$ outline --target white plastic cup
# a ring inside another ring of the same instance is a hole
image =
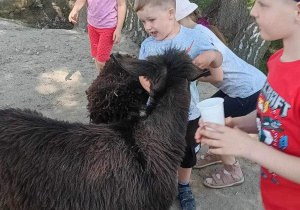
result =
[[[196,106],[200,111],[202,121],[205,122],[210,122],[219,124],[223,125],[225,124],[224,111],[224,100],[223,98],[215,97],[216,98],[212,98],[206,99],[198,103]]]

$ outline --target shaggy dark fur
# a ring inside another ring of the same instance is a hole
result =
[[[151,80],[151,93],[152,101],[150,106],[152,110],[148,116],[142,118],[136,117],[126,118],[119,122],[106,124],[88,125],[59,121],[44,117],[35,111],[14,109],[6,109],[0,110],[0,209],[9,210],[133,210],[164,210],[170,207],[176,195],[176,184],[177,169],[184,153],[185,143],[184,139],[187,125],[190,97],[188,80],[197,78],[202,72],[193,65],[191,60],[185,52],[179,52],[175,50],[169,50],[163,55],[149,58],[149,61],[140,61],[127,57],[116,55],[119,65],[135,76],[145,75]],[[112,110],[119,110],[120,104],[107,102]],[[102,93],[102,100],[108,99]],[[107,116],[123,116],[117,114]],[[109,94],[115,94],[111,90]]]
[[[137,76],[132,76],[127,72],[122,69],[118,64],[111,59],[106,63],[105,67],[91,85],[86,93],[87,93],[88,104],[87,107],[90,114],[90,118],[91,122],[96,124],[103,123],[119,122],[121,120],[125,119],[129,119],[140,114],[140,111],[143,110],[148,98],[148,94],[142,87],[139,81]],[[126,58],[131,56],[125,55]]]

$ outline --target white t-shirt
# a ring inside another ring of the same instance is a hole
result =
[[[210,37],[211,41],[216,48],[221,53],[223,57],[223,61],[222,66],[224,73],[223,72],[224,77],[222,82],[215,83],[214,85],[220,89],[226,94],[233,98],[245,98],[253,94],[262,89],[264,85],[266,80],[266,76],[259,70],[253,66],[249,64],[240,58],[227,47],[211,30],[201,24],[197,24],[194,29],[198,30],[205,34],[206,36]]]

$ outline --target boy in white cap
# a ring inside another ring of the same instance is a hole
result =
[[[256,104],[259,93],[265,83],[266,77],[264,74],[253,66],[245,62],[236,55],[211,31],[206,27],[193,21],[191,14],[196,10],[198,6],[188,0],[176,0],[176,19],[182,25],[189,28],[193,28],[200,31],[210,37],[212,43],[223,56],[222,68],[218,71],[212,71],[212,75],[208,77],[199,79],[199,81],[211,83],[220,89],[220,90],[211,97],[220,97],[224,98],[224,105],[225,117],[237,117],[246,115],[256,109]],[[193,168],[203,168],[210,165],[221,163],[224,165],[209,177],[204,180],[204,185],[211,188],[222,188],[237,185],[243,183],[244,179],[242,171],[238,161],[232,156],[213,155],[208,152],[208,153],[198,159],[196,166]],[[193,60],[195,64],[201,67],[202,59],[203,61],[202,55],[200,55]],[[216,78],[220,78],[221,77],[223,81],[215,83]]]

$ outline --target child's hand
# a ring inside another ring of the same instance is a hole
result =
[[[150,92],[150,82],[146,77],[140,76],[139,79],[142,86],[149,94]]]
[[[233,128],[238,125],[235,125],[232,117],[228,117],[226,118],[225,119],[225,125],[228,127]]]
[[[207,122],[202,125],[206,128],[210,128],[215,131],[210,131],[206,129],[202,129],[199,134],[202,138],[200,142],[210,147],[209,151],[213,154],[222,155],[229,155],[236,156],[245,157],[247,153],[251,150],[251,145],[254,141],[249,135],[243,132],[237,128],[232,128],[225,126],[217,124]]]
[[[79,13],[74,10],[72,10],[69,15],[69,19],[68,17],[70,23],[71,22],[74,24],[78,23],[77,22],[78,14]]]
[[[201,118],[200,117],[198,124],[199,126],[197,130],[196,129],[195,138],[196,142],[199,143],[201,142],[202,134],[201,136],[201,131],[204,130],[205,130],[204,122],[203,122]],[[229,118],[225,118],[225,125],[232,128],[235,126],[231,117],[227,117]]]
[[[116,28],[113,35],[114,44],[119,43],[121,40],[121,29]]]
[[[194,137],[197,143],[200,143],[202,138],[201,133],[202,130],[205,129],[204,126],[204,124],[201,118],[200,117],[198,124],[199,125],[198,129],[197,129]]]
[[[210,65],[215,59],[215,55],[214,51],[208,50],[210,51],[206,51],[197,56],[193,61],[193,63],[197,66],[202,69],[206,69],[206,68],[210,67]]]

